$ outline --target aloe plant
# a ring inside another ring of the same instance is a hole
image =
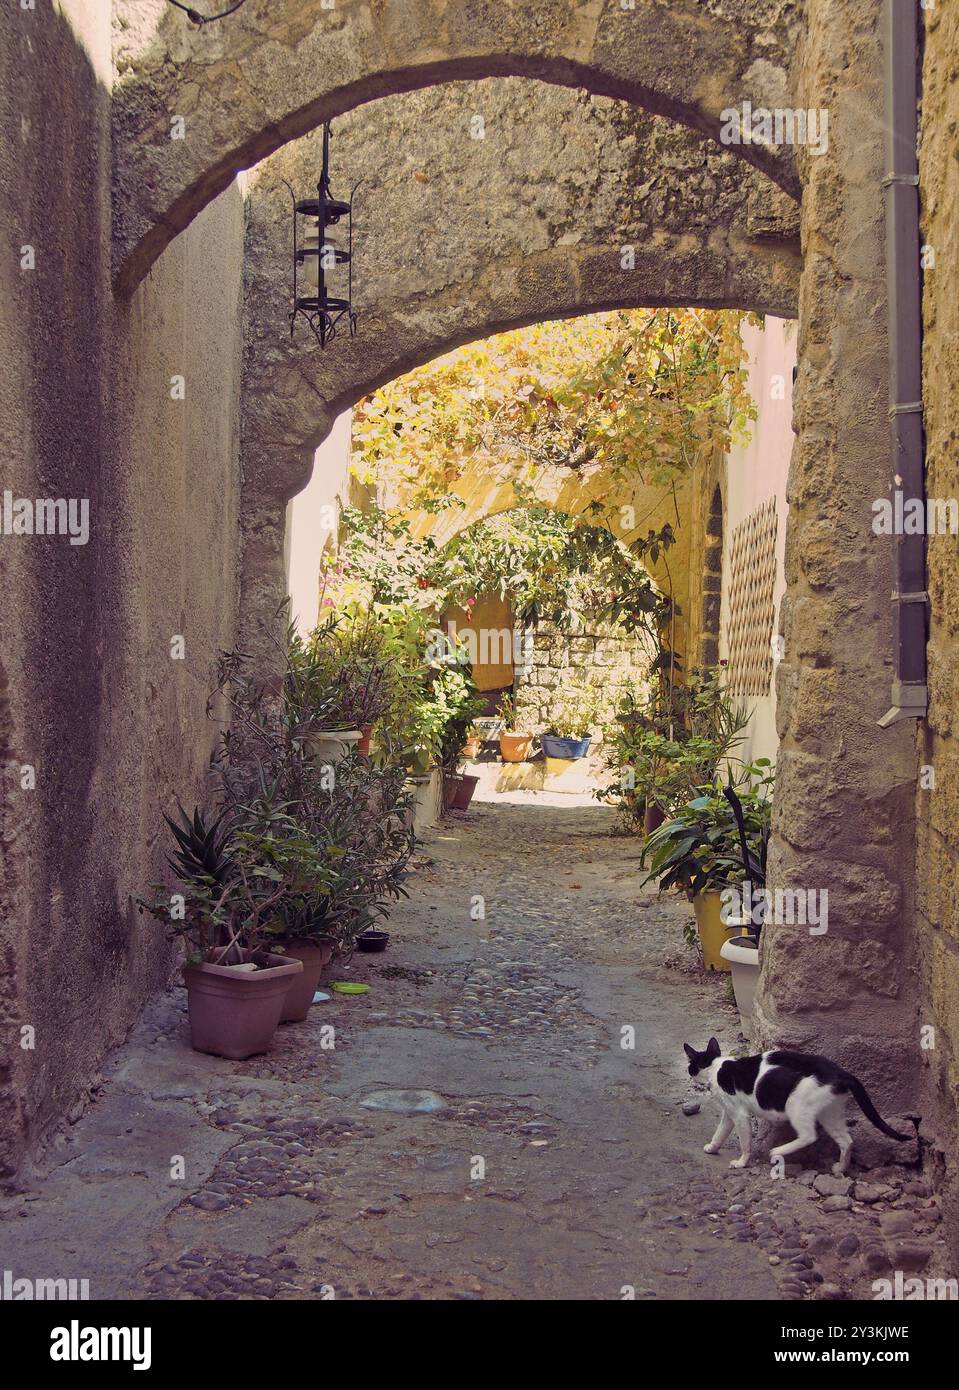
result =
[[[214,885],[223,885],[233,870],[227,851],[232,831],[232,820],[226,808],[208,825],[199,807],[195,807],[192,818],[178,802],[181,821],[179,825],[168,815],[164,814],[164,819],[179,845],[179,851],[167,861],[182,883],[194,883],[209,879]]]

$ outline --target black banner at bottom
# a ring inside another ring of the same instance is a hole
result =
[[[448,1331],[467,1339],[468,1361],[460,1370],[474,1380],[484,1366],[483,1346],[489,1346],[489,1370],[502,1374],[503,1346],[489,1336],[500,1329],[520,1334],[536,1361],[569,1345],[569,1333],[558,1337],[547,1304],[498,1304],[487,1314],[473,1305],[439,1315],[431,1302],[429,1319],[420,1324],[418,1312],[398,1302],[384,1326],[380,1310],[376,1337],[370,1338],[369,1313],[356,1305],[373,1300],[317,1300],[307,1309],[296,1301],[142,1302],[0,1302],[0,1334],[9,1350],[15,1347],[18,1373],[41,1367],[65,1379],[78,1372],[155,1375],[167,1383],[188,1371],[191,1379],[204,1372],[250,1374],[261,1360],[288,1378],[292,1372],[317,1373],[323,1361],[339,1352],[359,1357],[367,1371],[380,1346],[392,1369],[402,1362],[404,1345],[422,1369],[422,1352]],[[930,1369],[941,1364],[955,1337],[957,1307],[948,1296],[945,1300],[853,1302],[622,1302],[614,1309],[582,1302],[575,1340],[594,1332],[628,1335],[630,1355],[641,1367],[652,1356],[660,1366],[673,1359],[686,1377],[700,1368],[708,1372],[758,1370],[774,1381],[781,1371],[837,1365],[884,1371]],[[444,1375],[456,1373],[446,1351]]]

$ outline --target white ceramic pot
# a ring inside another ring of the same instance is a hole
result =
[[[759,951],[757,947],[744,944],[744,937],[729,937],[721,947],[720,954],[731,966],[733,987],[737,1004],[744,1026],[752,1019],[754,999],[759,972]]]
[[[310,737],[309,742],[310,748],[317,761],[326,764],[335,764],[343,759],[362,739],[362,730],[347,730],[322,733]]]

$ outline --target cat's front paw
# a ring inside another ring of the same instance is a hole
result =
[[[719,1151],[719,1146],[708,1142],[704,1147],[704,1152],[711,1155],[716,1155]]]
[[[729,1167],[735,1169],[741,1169],[746,1167],[749,1161],[748,1156],[745,1155],[730,1162]]]

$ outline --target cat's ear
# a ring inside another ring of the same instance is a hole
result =
[[[706,1050],[707,1056],[717,1056],[721,1055],[721,1048],[716,1037],[711,1037],[708,1042]]]
[[[698,1055],[695,1049],[685,1042],[683,1046],[686,1054],[690,1060],[695,1060]]]

